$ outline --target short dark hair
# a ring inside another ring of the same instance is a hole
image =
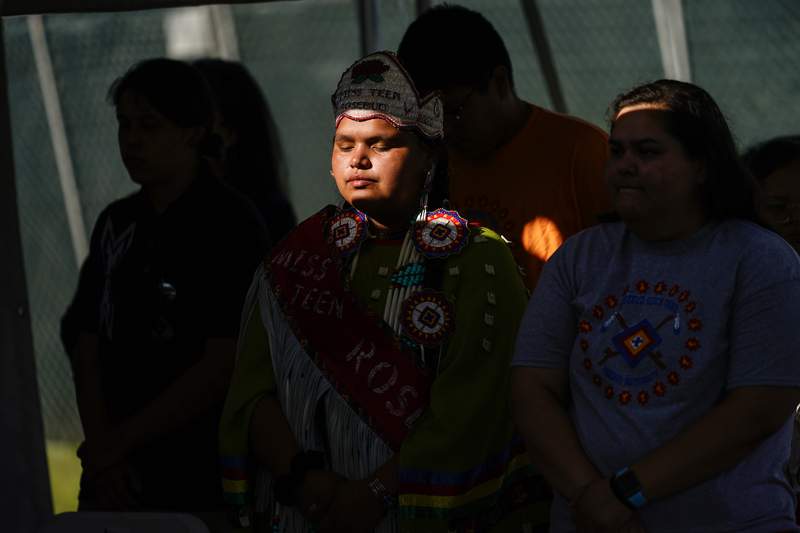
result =
[[[136,63],[122,76],[114,81],[108,91],[107,99],[117,108],[123,94],[128,91],[133,91],[144,97],[160,114],[181,127],[191,127],[204,126],[210,131],[213,124],[215,108],[212,93],[203,75],[196,69],[185,62],[166,58],[153,58]]]
[[[485,89],[496,66],[505,66],[513,86],[513,77],[510,57],[501,37],[489,21],[479,13],[458,5],[441,4],[428,9],[415,20],[407,29],[398,48],[399,59],[408,71],[422,95],[454,85],[464,85]]]
[[[778,170],[800,159],[800,135],[788,135],[774,138],[758,144],[748,149],[743,156],[743,162],[757,181],[761,182],[768,176]]]
[[[740,161],[732,133],[723,114],[709,93],[695,84],[674,80],[663,79],[643,84],[617,96],[609,108],[609,119],[612,126],[622,108],[643,104],[652,104],[657,110],[662,111],[666,130],[682,145],[689,157],[704,162],[706,171],[705,195],[708,214],[717,219],[734,218],[755,219],[752,195],[752,179]]]

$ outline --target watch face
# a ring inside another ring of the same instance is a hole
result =
[[[295,505],[296,501],[294,486],[294,482],[291,476],[287,475],[278,477],[273,487],[275,499],[282,505],[289,507]]]
[[[631,509],[638,509],[646,505],[647,501],[641,489],[641,485],[635,474],[630,470],[626,468],[619,472],[610,479],[610,487],[615,496],[624,504]]]
[[[629,497],[639,492],[641,487],[639,482],[634,473],[630,470],[626,470],[625,472],[615,478],[615,481],[621,492],[625,497]]]

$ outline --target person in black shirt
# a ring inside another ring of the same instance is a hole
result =
[[[134,510],[211,511],[222,507],[217,461],[217,424],[233,366],[242,303],[255,270],[270,241],[252,204],[210,174],[204,158],[218,156],[218,141],[211,136],[214,108],[207,84],[198,70],[180,61],[153,58],[136,65],[110,87],[109,98],[116,110],[120,154],[132,180],[141,187],[137,192],[108,206],[99,217],[92,235],[90,254],[82,268],[77,293],[62,322],[62,339],[72,362],[78,405],[86,439],[78,451],[83,465],[79,506],[80,510]]]

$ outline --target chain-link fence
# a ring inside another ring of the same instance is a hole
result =
[[[793,0],[772,0],[765,2],[751,2],[747,0],[705,0],[684,3],[694,81],[709,91],[718,102],[728,118],[742,148],[777,135],[800,134],[800,3]]]
[[[47,438],[78,440],[81,435],[69,364],[59,339],[59,321],[74,292],[78,269],[70,235],[37,72],[26,18],[4,19],[7,66],[19,208],[41,400]],[[88,232],[104,206],[134,189],[118,157],[114,111],[104,98],[111,82],[135,61],[163,53],[162,12],[132,14],[61,15],[44,18],[47,40],[78,189],[83,220]]]
[[[301,219],[337,197],[328,173],[333,121],[329,99],[342,71],[360,54],[357,2],[350,0],[309,0],[233,6],[232,10],[241,59],[261,83],[277,122],[289,169],[289,192]],[[26,19],[4,19],[19,206],[45,428],[49,438],[79,439],[80,433],[69,366],[58,337],[58,322],[75,288],[77,271]],[[793,0],[685,0],[683,5],[693,79],[713,93],[729,116],[743,145],[774,135],[798,132],[800,106],[795,105],[800,89],[800,4]],[[103,206],[133,190],[117,154],[114,112],[104,99],[110,83],[137,60],[165,54],[164,10],[132,13],[46,16],[45,27],[77,182],[84,223],[89,231]],[[568,112],[603,126],[606,106],[618,92],[638,82],[663,76],[662,64],[651,3],[639,0],[538,0],[538,5]],[[466,6],[483,12],[494,24],[510,49],[518,92],[527,100],[548,107],[552,104],[519,0],[463,0]],[[378,3],[379,47],[395,48],[414,13],[414,0],[387,0]]]
[[[74,437],[80,430],[74,405],[72,384],[68,363],[61,348],[58,333],[58,320],[69,300],[72,286],[77,275],[77,265],[73,251],[44,109],[25,19],[7,19],[4,26],[7,68],[17,184],[18,207],[30,306],[41,401],[47,434],[65,438]]]
[[[330,97],[342,72],[359,54],[359,28],[355,2],[348,0],[295,2],[234,6],[234,13],[241,57],[263,88],[278,126],[289,169],[288,189],[299,219],[305,218],[326,204],[336,200],[336,190],[330,175],[330,148],[334,131]]]

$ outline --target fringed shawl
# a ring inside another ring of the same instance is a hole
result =
[[[469,246],[459,255],[447,260],[442,290],[455,302],[456,327],[431,388],[430,405],[416,423],[397,454],[399,489],[397,511],[388,516],[377,531],[489,531],[512,515],[520,517],[520,509],[546,497],[539,478],[532,473],[519,438],[514,435],[508,399],[511,357],[516,330],[526,303],[526,292],[507,247],[494,232],[474,229]],[[391,449],[348,405],[325,378],[293,334],[272,291],[263,268],[256,275],[245,312],[237,364],[222,419],[220,434],[226,499],[234,505],[249,505],[268,514],[273,511],[269,476],[264,471],[252,476],[253,469],[249,462],[249,425],[255,403],[265,394],[275,394],[300,445],[305,449],[329,449],[331,469],[347,478],[367,478],[392,455]],[[375,273],[396,258],[396,246],[376,245],[362,251],[352,288],[364,305],[382,306],[374,288],[389,282]],[[310,526],[294,510],[281,510],[281,532],[310,531]],[[531,514],[513,521],[513,530],[519,531],[523,521],[531,522]],[[317,409],[324,409],[324,425],[317,424]],[[544,510],[532,520],[545,521]]]

